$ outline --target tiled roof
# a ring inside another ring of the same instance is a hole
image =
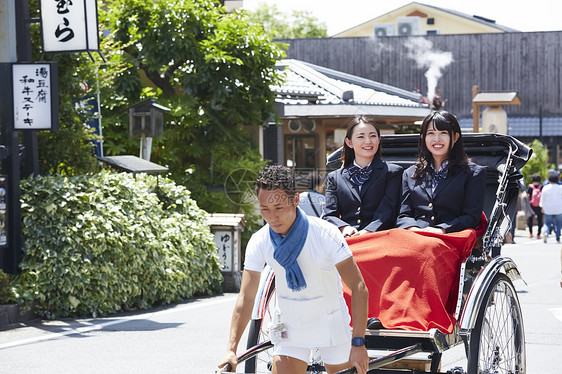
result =
[[[536,117],[508,117],[508,134],[517,137],[537,137],[541,136],[540,125],[540,119],[537,115]],[[542,117],[542,136],[562,136],[562,117],[558,116],[554,117]],[[472,132],[472,118],[463,118],[458,120],[463,131]]]
[[[277,67],[284,72],[286,79],[282,86],[273,87],[278,93],[277,102],[292,106],[316,106],[313,110],[316,115],[321,115],[319,106],[332,107],[339,106],[342,112],[356,111],[367,114],[375,112],[380,114],[384,112],[396,117],[405,116],[424,116],[429,113],[428,105],[421,103],[421,95],[377,82],[296,60],[283,60],[277,63]],[[349,108],[344,109],[343,106],[351,106],[355,109]],[[305,112],[304,107],[298,113]]]

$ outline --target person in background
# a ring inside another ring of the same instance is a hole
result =
[[[369,360],[364,341],[367,317],[368,290],[347,243],[335,227],[321,219],[307,216],[298,206],[299,199],[291,169],[273,164],[259,173],[256,183],[256,190],[261,214],[267,224],[251,236],[247,246],[241,288],[232,314],[229,338],[226,352],[218,367],[235,371],[238,363],[236,353],[240,339],[250,319],[260,280],[260,273],[267,263],[275,273],[277,306],[269,328],[273,346],[272,374],[304,374],[307,370],[311,349],[318,349],[328,374],[354,366],[359,374],[366,374]],[[353,329],[350,328],[350,317],[343,295],[342,280],[351,290]]]
[[[543,229],[543,240],[546,244],[549,234],[549,227],[553,224],[557,243],[560,244],[560,238],[562,223],[562,185],[558,184],[559,177],[557,171],[551,171],[548,175],[549,184],[543,187],[539,204],[545,217],[545,221]]]
[[[451,113],[444,111],[435,111],[428,115],[423,121],[420,131],[418,159],[414,165],[405,170],[402,179],[402,195],[401,206],[396,225],[397,227],[416,231],[428,231],[438,233],[458,232],[469,228],[476,229],[481,220],[484,202],[486,175],[484,168],[469,161],[463,146],[461,130],[457,118]]]
[[[308,176],[308,191],[300,193],[299,202],[299,206],[307,215],[317,217],[322,217],[325,203],[325,197],[324,195],[326,188],[325,180],[321,174],[317,172],[311,172]]]
[[[560,279],[560,287],[562,287],[562,248],[560,248],[560,274],[561,272]]]
[[[554,225],[552,223],[548,228],[548,232],[549,236],[553,231],[554,229]],[[550,183],[547,176],[547,178],[542,182],[542,188]],[[555,173],[559,175],[559,172],[553,169],[549,169],[548,174]],[[562,180],[561,182],[559,178],[558,183],[558,184],[562,184]],[[544,235],[544,230],[543,233]],[[539,237],[538,239],[540,239]]]
[[[357,235],[368,232],[374,232],[393,228],[399,205],[401,175],[403,170],[400,166],[382,161],[381,156],[381,140],[379,126],[373,119],[365,116],[359,116],[352,119],[348,124],[342,152],[343,167],[330,173],[327,178],[326,202],[323,218],[337,226],[345,237]]]
[[[540,207],[540,199],[543,186],[541,184],[541,176],[538,174],[533,174],[531,177],[531,182],[527,189],[527,195],[529,196],[529,200],[531,208],[534,213],[533,215],[528,217],[527,223],[529,230],[529,237],[532,238],[533,236],[533,227],[535,216],[537,220],[537,239],[541,239],[541,232],[543,224],[543,215],[542,211]]]

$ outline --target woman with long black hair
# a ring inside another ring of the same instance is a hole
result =
[[[456,117],[451,113],[444,111],[436,111],[425,117],[420,131],[419,152],[416,163],[404,171],[402,179],[402,194],[400,211],[397,220],[397,227],[411,230],[426,231],[441,233],[457,232],[470,228],[475,229],[480,223],[484,202],[485,184],[486,176],[484,168],[469,161],[464,148],[460,126]]]
[[[403,170],[400,166],[384,162],[381,158],[380,131],[378,124],[371,118],[364,116],[357,116],[348,123],[342,154],[343,165],[341,169],[331,172],[327,178],[326,201],[323,218],[337,226],[344,236],[353,236],[369,232],[376,232],[394,227],[399,205],[401,176]]]

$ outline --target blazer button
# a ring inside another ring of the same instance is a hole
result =
[[[358,224],[362,222],[361,221],[359,218],[357,221]]]
[[[431,219],[432,221],[436,219],[435,218],[434,216],[431,216]]]
[[[431,203],[429,203],[428,207],[431,208],[432,208],[433,204]]]
[[[359,207],[358,206],[357,211],[360,211],[361,209],[361,207]]]

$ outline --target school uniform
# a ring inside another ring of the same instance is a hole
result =
[[[438,227],[444,229],[446,233],[461,231],[468,228],[476,228],[480,221],[484,203],[486,175],[484,168],[473,163],[468,163],[469,170],[464,170],[459,167],[454,167],[449,170],[446,177],[440,180],[434,190],[432,184],[433,178],[430,174],[418,181],[412,179],[415,169],[414,165],[405,170],[402,179],[402,195],[400,211],[396,224],[397,228],[405,228],[416,226],[421,228],[432,227]]]
[[[375,157],[371,164],[372,170],[370,176],[360,187],[352,181],[349,167],[339,169],[330,173],[327,178],[326,202],[324,208],[323,218],[339,227],[350,225],[358,230],[367,230],[373,232],[393,228],[398,211],[400,199],[400,185],[403,168],[397,165],[386,163]]]

